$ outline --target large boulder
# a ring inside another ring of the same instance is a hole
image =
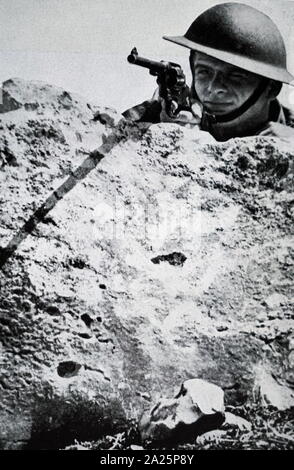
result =
[[[70,93],[41,83],[11,80],[5,83],[0,129],[1,194],[0,223],[0,340],[1,358],[0,443],[3,448],[59,448],[75,439],[90,440],[104,433],[122,429],[163,396],[174,396],[179,383],[195,377],[209,381],[223,388],[227,403],[242,403],[255,395],[262,371],[282,388],[275,388],[293,401],[293,323],[291,319],[293,234],[293,148],[276,139],[258,137],[217,143],[208,134],[171,124],[137,125],[127,123],[112,111],[99,108]]]

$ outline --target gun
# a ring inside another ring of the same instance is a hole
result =
[[[186,79],[183,71],[180,65],[172,62],[161,61],[159,62],[155,61],[139,56],[136,48],[133,48],[127,59],[129,63],[149,69],[150,74],[157,77],[157,82],[159,85],[160,96],[165,100],[166,110],[169,117],[174,118],[182,110],[191,111],[190,103],[187,96],[183,104],[183,98],[186,87]]]

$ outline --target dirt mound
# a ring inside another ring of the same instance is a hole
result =
[[[0,129],[1,200],[0,343],[2,362],[1,372],[0,439],[3,448],[38,447],[61,447],[75,440],[91,440],[107,432],[118,431],[163,395],[172,396],[180,383],[195,376],[223,387],[228,404],[241,404],[256,395],[266,396],[264,373],[276,386],[283,410],[293,402],[293,338],[292,299],[293,273],[291,267],[293,256],[293,150],[278,140],[258,137],[217,143],[205,133],[171,124],[140,126],[125,122],[113,111],[96,107],[65,91],[41,83],[12,80],[5,83]]]

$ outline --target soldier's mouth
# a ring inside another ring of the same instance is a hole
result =
[[[204,101],[204,105],[208,110],[209,111],[216,113],[218,113],[227,112],[229,107],[231,107],[233,103],[231,102],[218,102],[208,101]]]
[[[232,105],[232,102],[218,102],[208,101],[204,101],[205,105],[215,106],[219,106],[220,107],[225,106]]]

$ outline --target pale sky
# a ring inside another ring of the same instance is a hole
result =
[[[163,40],[161,36],[184,34],[197,15],[211,6],[222,1],[205,0],[0,0],[0,82],[15,77],[44,81],[78,93],[98,104],[112,106],[122,111],[128,107],[150,97],[156,86],[154,77],[148,76],[148,71],[127,63],[126,57],[135,45],[141,55],[158,60],[168,60],[180,63],[187,72],[188,83],[190,83],[188,64],[188,50]],[[255,6],[269,15],[276,22],[284,38],[288,52],[288,68],[294,75],[294,0],[244,0],[241,2]],[[283,93],[283,102],[289,105],[289,93],[286,89]],[[294,104],[294,92],[291,96]]]

